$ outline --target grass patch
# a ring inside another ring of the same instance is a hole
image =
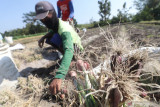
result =
[[[90,28],[94,28],[94,24],[79,24],[78,26],[80,29],[87,28],[87,29]]]
[[[158,37],[160,37],[160,35],[147,35],[147,38]]]
[[[14,36],[13,39],[15,40],[23,38],[32,37],[42,35],[44,35],[46,32],[42,33],[40,33],[28,35],[26,35]]]
[[[141,21],[140,24],[151,24],[160,25],[160,20],[154,20],[150,21]]]
[[[101,27],[109,24],[111,22],[108,20],[105,22],[99,21],[97,22],[95,21],[91,23],[87,24],[78,24],[78,27],[81,29],[85,28],[89,29],[98,27],[99,24]]]
[[[147,35],[147,38],[155,37],[155,35]]]

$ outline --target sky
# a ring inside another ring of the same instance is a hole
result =
[[[28,13],[31,11],[35,11],[35,4],[42,0],[0,0],[0,5],[1,3],[0,10],[0,32],[3,33],[6,31],[8,31],[19,28],[23,28],[25,25],[25,23],[23,23],[23,18],[22,18],[24,13]],[[101,18],[100,17],[98,13],[99,9],[98,4],[98,0],[72,0],[74,8],[74,16],[78,23],[79,24],[85,24],[90,22],[90,19],[94,19],[92,20],[97,21]],[[127,8],[132,7],[133,7],[130,11],[129,13],[136,14],[137,10],[134,8],[133,3],[134,0],[110,0],[111,2],[111,14],[110,19],[113,15],[114,17],[117,13],[117,9],[122,9],[122,7],[125,1],[127,4]],[[51,3],[52,3],[56,10],[57,12],[57,0],[46,0],[48,1]]]

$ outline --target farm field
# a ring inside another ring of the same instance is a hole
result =
[[[6,94],[0,93],[0,99],[7,98],[0,102],[0,106],[6,107],[11,105],[15,105],[14,107],[44,107],[42,106],[51,107],[59,107],[63,106],[64,107],[69,106],[78,107],[80,102],[76,102],[78,98],[74,93],[75,87],[72,83],[72,79],[67,75],[66,79],[63,84],[69,90],[68,95],[66,99],[62,99],[57,96],[51,96],[48,91],[48,87],[49,83],[53,78],[58,67],[59,60],[57,50],[47,44],[46,43],[42,49],[38,47],[38,41],[41,36],[35,36],[37,37],[32,37],[16,40],[13,45],[20,43],[25,46],[25,50],[18,50],[12,51],[12,55],[15,62],[22,76],[23,77],[19,77],[18,82],[19,83],[15,91],[10,91],[8,90],[4,93],[8,93]],[[99,65],[99,64],[104,62],[104,60],[110,60],[111,56],[117,53],[117,52],[121,52],[122,55],[127,54],[127,52],[133,51],[134,49],[138,49],[142,47],[151,47],[153,46],[160,47],[160,26],[156,25],[146,24],[126,24],[122,25],[110,25],[102,27],[95,28],[89,29],[84,33],[82,30],[79,34],[82,38],[82,43],[85,48],[84,52],[81,56],[81,58],[89,62],[91,66],[91,69],[93,69]],[[144,69],[152,70],[152,68],[155,70],[152,71],[154,74],[154,71],[160,76],[160,52],[152,54],[148,54],[146,59],[144,62]],[[158,92],[154,95],[157,102],[156,105],[160,104],[160,93]],[[149,62],[151,59],[156,61],[157,66],[148,67]],[[153,98],[150,96],[151,100]],[[160,81],[158,84],[160,85]],[[140,57],[146,57],[145,56]],[[141,106],[144,107],[146,106]]]

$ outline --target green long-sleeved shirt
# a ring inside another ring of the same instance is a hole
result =
[[[64,79],[68,71],[71,61],[73,57],[74,52],[73,45],[73,44],[77,44],[80,49],[83,50],[83,48],[81,44],[81,40],[77,33],[75,31],[72,26],[71,26],[67,23],[59,19],[59,23],[58,32],[62,39],[62,41],[64,53],[60,66],[57,72],[56,73],[55,79],[56,78]]]
[[[64,79],[66,74],[68,71],[71,61],[73,57],[74,52],[72,38],[71,39],[71,34],[68,32],[63,32],[61,36],[62,38],[63,47],[64,53],[60,66],[57,72],[56,73],[55,79],[56,78]]]

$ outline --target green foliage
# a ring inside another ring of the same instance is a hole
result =
[[[160,20],[160,13],[159,15],[160,9],[160,0],[135,0],[135,4],[136,6],[139,11],[133,18],[133,21],[136,22],[143,21],[156,20]]]
[[[149,7],[148,9],[147,5],[142,12],[141,10],[141,12],[136,14],[133,18],[133,21],[136,22],[145,21],[149,21],[155,18],[153,16],[151,13],[150,15],[151,11]]]
[[[99,7],[100,11],[99,9],[99,14],[101,17],[100,21],[107,21],[105,20],[109,19],[109,17],[111,13],[110,14],[111,8],[111,4],[109,0],[100,0],[99,2],[98,0]]]
[[[79,24],[78,27],[79,28],[81,29],[85,28],[89,29],[87,28],[93,28],[95,26],[92,24]]]
[[[24,19],[23,22],[26,23],[25,27],[21,29],[15,29],[10,31],[6,31],[1,35],[6,36],[13,36],[14,38],[18,36],[17,35],[27,35],[40,33],[48,31],[46,30],[48,29],[44,26],[42,24],[40,21],[36,21],[34,20],[35,14],[35,12],[31,12],[23,14],[24,15],[23,18]],[[20,38],[19,36],[17,37]]]
[[[37,25],[38,24],[42,25],[42,23],[38,20],[33,19],[35,18],[36,14],[35,12],[30,12],[28,13],[24,13],[22,19],[23,17],[23,22],[27,24],[30,23]]]
[[[92,27],[98,27],[99,22],[93,21],[92,25],[94,26]]]
[[[112,25],[113,24],[118,23],[120,22],[120,18],[115,16],[113,16],[111,20]]]
[[[112,24],[121,22],[122,23],[131,21],[132,17],[132,15],[130,14],[128,14],[129,9],[126,8],[126,1],[123,5],[123,7],[120,11],[120,9],[117,10],[118,12],[117,16],[113,16],[113,19],[112,17],[111,22]]]
[[[22,38],[30,37],[43,35],[47,33],[45,31],[44,33],[40,33],[29,35],[24,35],[14,36],[13,38],[14,40]]]
[[[100,21],[99,24],[100,26],[104,26],[109,24],[110,22],[110,20],[106,20],[108,21]]]
[[[79,23],[78,28],[82,29],[85,28],[89,29],[94,28],[100,26],[101,26],[101,27],[109,24],[110,22],[110,20],[106,21],[102,21],[96,22],[98,21],[93,21],[92,23],[88,24],[80,24]]]
[[[74,25],[74,27],[77,28],[78,24],[77,20],[75,18],[73,19]]]
[[[142,11],[146,4],[146,0],[134,0],[134,5],[135,5],[137,10]]]
[[[21,29],[17,29],[9,31],[10,32],[6,31],[3,33],[3,36],[13,36],[14,37],[18,35],[26,35],[40,33],[48,31],[47,30],[47,28],[43,26],[42,26],[39,24],[35,25],[31,23],[28,23],[28,25],[27,23],[25,27]]]
[[[145,24],[151,24],[160,25],[160,20],[153,20],[151,21],[141,21],[138,23]]]
[[[147,35],[147,38],[150,38],[156,36],[154,35]]]
[[[28,13],[24,13],[22,19],[23,17],[23,22],[26,23],[30,23],[34,22],[34,18],[36,14],[35,12],[30,12]]]

